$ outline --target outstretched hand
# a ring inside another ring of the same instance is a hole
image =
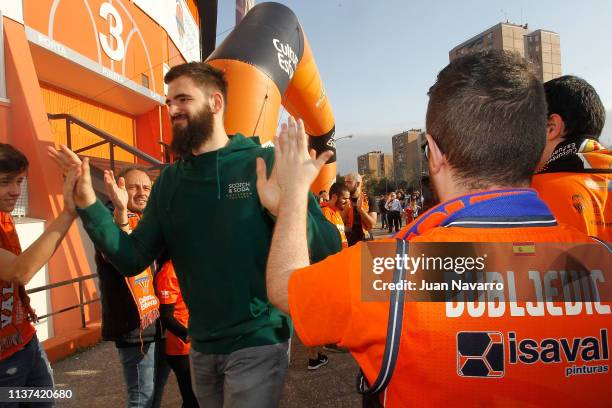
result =
[[[64,211],[68,213],[70,216],[75,217],[77,216],[76,211],[76,207],[73,196],[73,192],[76,184],[78,180],[81,175],[81,166],[74,164],[69,167],[69,169],[64,180],[63,188],[64,204]]]
[[[125,179],[121,176],[116,182],[115,179],[114,172],[111,170],[104,170],[104,178],[105,186],[107,193],[111,200],[115,209],[121,211],[127,210],[129,198],[125,183]]]
[[[48,154],[60,168],[65,176],[69,175],[72,168],[75,166],[80,168],[79,175],[72,189],[74,204],[79,208],[85,208],[95,203],[96,198],[92,183],[89,162],[88,158],[81,159],[72,151],[64,145],[60,145],[60,149],[56,149],[52,147],[48,147]],[[64,194],[69,193],[65,188]]]
[[[334,152],[328,151],[324,152],[317,158],[314,150],[308,151],[308,140],[302,119],[296,122],[293,117],[289,117],[288,123],[282,125],[280,133],[276,140],[275,147],[275,160],[273,169],[269,178],[267,177],[265,163],[262,158],[257,158],[257,189],[262,204],[274,215],[278,215],[278,210],[281,194],[292,191],[307,192],[323,166],[332,156]]]
[[[315,151],[308,149],[308,138],[305,130],[303,121],[299,118],[296,123],[293,117],[289,117],[287,125],[282,126],[275,148],[275,166],[278,183],[282,191],[299,189],[300,190],[308,190],[318,175],[322,167],[332,157],[333,152],[329,151],[323,152],[317,158]]]

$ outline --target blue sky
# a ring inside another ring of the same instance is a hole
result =
[[[608,111],[608,118],[612,122],[612,56],[611,50],[612,30],[612,2],[602,0],[570,1],[566,0],[546,1],[474,1],[342,0],[278,0],[295,12],[309,40],[335,114],[337,138],[351,133],[355,137],[338,142],[338,167],[341,174],[356,169],[356,156],[371,150],[391,151],[391,136],[403,130],[424,125],[428,89],[433,83],[437,74],[448,62],[448,51],[463,41],[506,19],[515,23],[528,23],[530,29],[546,29],[560,33],[561,43],[562,73],[582,76],[595,87]],[[234,0],[219,0],[218,34],[234,26]],[[603,141],[612,145],[612,125],[606,124]],[[218,36],[219,43],[228,34],[222,34]]]

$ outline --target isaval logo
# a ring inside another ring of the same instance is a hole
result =
[[[464,377],[503,377],[505,372],[520,364],[532,365],[541,363],[546,365],[555,364],[565,364],[563,372],[566,377],[582,375],[605,374],[609,372],[609,357],[608,328],[601,328],[597,336],[572,337],[553,338],[549,337],[540,339],[522,338],[514,331],[507,332],[506,344],[502,333],[493,331],[477,332],[457,332],[457,353],[458,375]]]
[[[457,339],[458,375],[464,377],[504,377],[504,351],[503,336],[501,332],[458,332]]]

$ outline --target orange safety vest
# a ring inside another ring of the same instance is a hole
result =
[[[381,398],[387,407],[424,406],[429,407],[471,407],[476,406],[499,407],[600,407],[603,401],[612,399],[612,373],[609,366],[612,331],[612,316],[609,311],[612,302],[601,302],[609,312],[602,314],[584,309],[577,315],[552,316],[546,311],[543,316],[514,316],[508,302],[502,316],[489,318],[487,305],[483,314],[473,317],[468,311],[468,303],[463,303],[463,313],[458,317],[447,317],[447,304],[443,302],[404,302],[404,317],[399,354],[393,377]],[[535,231],[539,228],[518,228],[514,231],[471,229],[456,231],[453,227],[414,238],[413,242],[504,242],[588,242],[582,233],[567,227],[542,227],[547,231]],[[590,367],[591,375],[583,374],[584,367]],[[471,355],[483,356],[488,365],[483,361]],[[367,357],[372,365],[372,353]],[[483,350],[473,351],[479,345]],[[519,302],[523,311],[526,305]],[[546,348],[550,354],[542,354]]]
[[[573,226],[591,236],[594,236],[612,243],[612,206],[608,198],[612,191],[612,152],[593,140],[586,139],[572,156],[577,159],[566,166],[552,166],[533,176],[532,187],[537,190],[542,200],[546,202],[557,219]]]
[[[346,225],[350,231],[352,230],[354,222],[354,216],[353,205],[351,200],[349,200],[347,205],[345,209],[346,221],[347,219]],[[361,209],[367,213],[369,213],[369,206],[368,199],[367,195],[363,192],[361,192]],[[362,230],[367,237],[368,230],[364,228],[362,223]]]
[[[324,215],[330,222],[336,226],[340,234],[342,246],[344,248],[348,247],[348,243],[345,232],[345,226],[342,218],[339,211],[337,211],[333,208],[326,204],[321,209]]]
[[[28,344],[35,334],[35,329],[30,322],[37,320],[34,312],[30,306],[29,299],[23,286],[13,283],[0,280],[0,287],[2,295],[2,304],[0,328],[0,360],[3,360],[24,348]],[[19,240],[12,217],[9,213],[0,212],[0,247],[16,255],[21,254],[21,248]]]
[[[603,299],[603,314],[584,310],[575,315],[517,316],[508,311],[497,318],[485,314],[474,318],[468,313],[447,317],[446,302],[405,302],[397,362],[390,381],[378,400],[386,407],[470,407],[478,406],[521,407],[601,406],[612,399],[612,374],[610,370],[610,340],[612,324],[609,299]],[[294,272],[289,281],[289,307],[296,331],[306,346],[335,342],[348,348],[371,385],[381,372],[390,306],[389,302],[364,301],[362,289],[363,250],[367,243],[360,243],[318,263]],[[569,226],[556,224],[555,220],[545,217],[535,219],[527,214],[523,225],[510,218],[486,218],[487,226],[474,225],[474,218],[452,219],[453,212],[488,201],[497,208],[503,207],[506,195],[530,193],[532,200],[523,203],[527,212],[533,207],[546,208],[529,189],[476,194],[441,204],[423,215],[397,236],[416,242],[594,242],[585,235]],[[461,348],[464,343],[473,348],[463,352],[467,355],[485,355],[496,372],[491,374],[473,367],[483,362],[461,360]],[[313,293],[334,293],[333,297],[311,298]]]

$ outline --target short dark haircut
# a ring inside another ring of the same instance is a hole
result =
[[[343,183],[336,182],[330,187],[329,192],[329,196],[330,200],[335,194],[338,198],[344,191],[349,192],[349,190],[347,186]]]
[[[583,79],[572,75],[567,75],[545,82],[544,86],[548,108],[548,115],[557,114],[563,119],[566,131],[565,139],[570,140],[576,139],[587,136],[597,140],[601,134],[604,126],[606,113],[603,104],[594,88],[587,82]]]
[[[207,87],[212,87],[219,91],[223,96],[225,104],[227,104],[227,92],[228,84],[223,71],[212,66],[204,62],[191,62],[174,66],[168,71],[164,77],[164,82],[168,84],[179,77],[186,76],[190,78],[198,85],[206,90]]]
[[[438,145],[452,167],[456,181],[471,189],[483,189],[494,185],[505,186],[517,186],[529,183],[543,151],[546,132],[546,104],[543,86],[533,73],[530,64],[516,53],[496,50],[489,50],[455,59],[439,73],[435,84],[430,88],[426,122],[427,131]]]
[[[20,173],[25,171],[29,168],[29,163],[27,159],[23,153],[15,148],[11,144],[0,143],[0,173]]]
[[[142,172],[148,176],[150,178],[147,168],[143,166],[138,164],[133,164],[135,165],[130,165],[125,167],[117,174],[116,178],[119,179],[120,177],[124,177],[125,178],[130,172],[134,171],[138,171]]]

